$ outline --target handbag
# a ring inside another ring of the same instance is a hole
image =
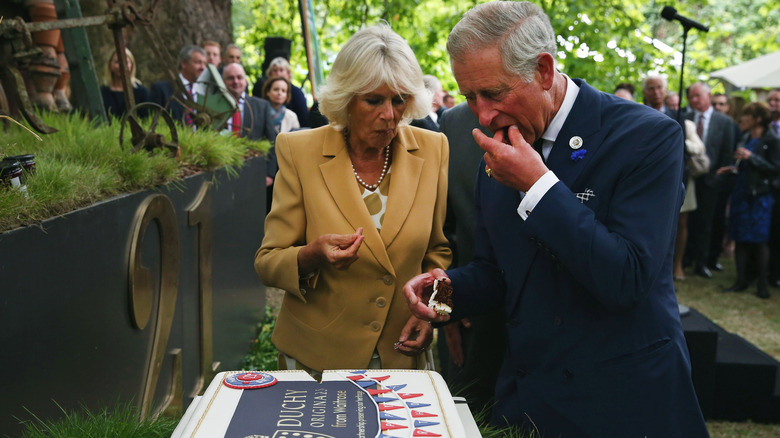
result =
[[[706,153],[705,145],[696,132],[696,127],[692,120],[685,120],[685,146],[688,154],[687,165],[691,176],[695,178],[709,173],[711,164],[710,160]]]

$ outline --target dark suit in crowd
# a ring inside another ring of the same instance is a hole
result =
[[[273,146],[277,134],[274,127],[271,115],[271,106],[268,101],[256,97],[245,95],[245,105],[242,117],[241,136],[252,140],[268,139]],[[268,152],[267,173],[268,176],[275,177],[278,168],[277,159],[274,148]]]
[[[447,205],[450,222],[444,224],[454,229],[447,236],[454,250],[454,266],[464,266],[473,260],[474,253],[474,239],[475,211],[474,188],[478,175],[481,171],[480,162],[484,153],[475,142],[470,130],[478,127],[487,135],[493,134],[482,126],[465,102],[445,111],[439,120],[441,131],[447,136],[450,149],[448,195]],[[438,341],[444,376],[450,387],[460,396],[465,397],[472,412],[486,411],[488,418],[494,399],[493,395],[506,341],[503,309],[497,309],[489,313],[470,317],[468,328],[459,323],[454,324],[460,334],[463,353],[463,364],[459,367],[453,362],[445,343],[444,331],[440,329]]]
[[[151,101],[167,109],[174,121],[183,123],[185,109],[178,100],[172,98],[174,91],[174,87],[171,81],[159,81],[151,84],[150,92],[151,94]],[[182,101],[184,98],[182,95]]]
[[[440,128],[438,123],[434,122],[430,115],[429,115],[424,118],[419,119],[415,119],[410,122],[410,125],[413,126],[425,129],[436,132],[440,132]]]
[[[688,223],[689,229],[689,238],[686,251],[686,257],[693,265],[696,273],[700,273],[702,269],[715,262],[719,254],[714,254],[712,239],[722,239],[724,234],[720,231],[717,236],[713,236],[713,222],[717,216],[725,215],[725,204],[718,208],[718,201],[724,181],[714,173],[720,168],[732,164],[735,144],[732,119],[726,115],[717,111],[712,111],[708,127],[702,138],[706,148],[706,152],[711,162],[710,172],[695,179],[697,207],[695,211],[691,212]],[[695,121],[696,112],[692,111],[685,115],[686,119]]]

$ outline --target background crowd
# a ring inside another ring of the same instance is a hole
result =
[[[780,287],[780,216],[777,199],[780,191],[780,89],[770,90],[766,102],[747,102],[738,96],[730,97],[722,93],[713,94],[707,84],[698,82],[687,87],[685,94],[688,104],[680,108],[678,94],[667,91],[667,81],[659,76],[648,76],[642,84],[643,103],[681,121],[687,121],[695,128],[686,130],[686,201],[681,209],[675,252],[674,277],[676,281],[685,281],[687,271],[708,279],[724,269],[718,259],[734,255],[738,275],[733,285],[724,288],[722,292],[740,292],[755,283],[757,297],[770,298],[769,287]],[[704,168],[690,149],[689,142],[701,142],[705,145]],[[613,94],[634,101],[632,84],[619,84]]]

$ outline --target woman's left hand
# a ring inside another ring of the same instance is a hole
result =
[[[425,349],[429,347],[433,339],[433,329],[430,323],[412,316],[405,325],[402,331],[398,341],[395,345],[396,349],[403,354],[409,356],[417,356],[422,353]]]

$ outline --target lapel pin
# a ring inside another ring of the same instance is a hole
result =
[[[577,136],[572,136],[569,141],[569,145],[572,149],[576,150],[581,148],[583,145],[583,141],[581,137]]]

